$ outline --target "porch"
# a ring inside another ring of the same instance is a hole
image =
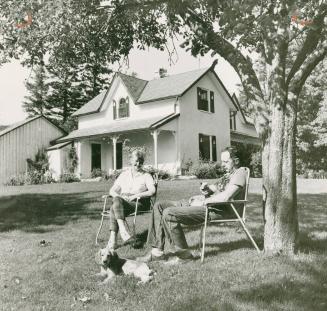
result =
[[[175,114],[164,117],[138,120],[137,122],[124,120],[119,121],[114,124],[115,128],[111,126],[103,127],[95,127],[78,130],[61,139],[61,141],[74,140],[78,158],[78,165],[76,173],[82,178],[89,178],[93,169],[100,169],[110,174],[113,170],[120,169],[129,166],[129,153],[132,148],[141,148],[145,150],[145,165],[150,165],[156,168],[166,170],[173,174],[180,174],[180,159],[178,129],[178,115]]]

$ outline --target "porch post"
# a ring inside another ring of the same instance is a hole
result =
[[[179,174],[180,172],[180,157],[179,142],[179,138],[178,131],[172,131],[173,137],[174,135],[175,142],[176,158],[176,173]]]
[[[152,131],[151,134],[153,136],[154,146],[154,164],[155,168],[158,168],[158,136],[160,132],[160,130],[156,129]]]
[[[76,148],[77,160],[77,164],[76,171],[77,175],[81,178],[81,172],[82,174],[81,165],[82,158],[81,155],[81,142],[79,141],[77,142],[76,143]]]
[[[116,150],[116,146],[118,138],[117,136],[115,136],[111,137],[111,138],[113,145],[113,163],[114,165],[113,169],[116,170],[117,168],[117,163],[116,152],[117,154]]]

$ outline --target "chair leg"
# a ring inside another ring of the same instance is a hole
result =
[[[138,207],[138,203],[139,199],[137,197],[136,202],[135,211],[134,215],[133,224],[133,234],[135,237],[136,233],[136,219]]]
[[[106,206],[107,198],[108,197],[105,197],[103,209],[102,214],[101,222],[98,230],[96,235],[95,244],[98,245],[98,237],[102,228],[104,219],[104,214]]]
[[[234,212],[242,226],[248,238],[249,238],[253,245],[256,249],[259,254],[261,252],[259,248],[256,243],[252,237],[250,233],[246,227],[244,222],[240,216],[239,215],[233,204],[231,204],[231,206]]]
[[[205,244],[206,232],[208,217],[208,210],[206,207],[205,221],[204,226],[202,230],[203,230],[202,241],[202,246],[201,259],[201,263],[205,262],[204,261]]]
[[[104,216],[102,216],[100,225],[96,235],[95,244],[98,245],[98,237],[102,228],[104,219]]]

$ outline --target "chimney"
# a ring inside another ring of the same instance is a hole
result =
[[[163,68],[159,68],[159,77],[162,78],[169,76],[167,74],[167,69]]]

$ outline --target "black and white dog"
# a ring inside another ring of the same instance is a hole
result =
[[[141,262],[124,258],[120,258],[115,251],[104,248],[98,251],[95,258],[97,263],[101,266],[101,270],[99,276],[105,277],[102,283],[105,284],[109,282],[113,277],[119,274],[132,275],[140,279],[139,283],[147,283],[153,279],[154,272],[150,269],[146,263]]]

